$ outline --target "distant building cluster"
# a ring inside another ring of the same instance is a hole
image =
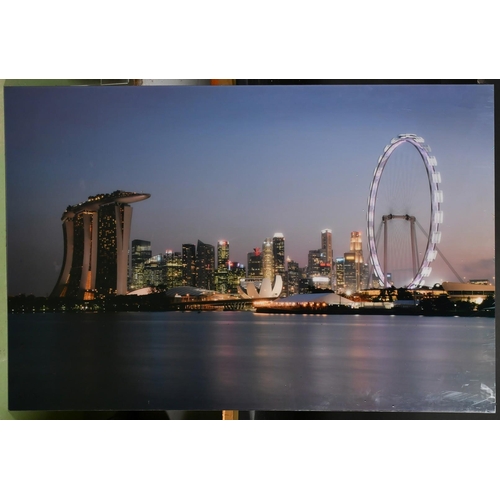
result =
[[[131,247],[131,269],[129,285],[129,290],[133,291],[147,287],[163,287],[167,289],[183,286],[189,286],[207,290],[214,290],[220,293],[237,293],[237,288],[246,275],[245,265],[236,262],[229,261],[229,242],[225,240],[218,241],[216,254],[214,246],[198,240],[197,245],[187,243],[182,245],[182,252],[168,250],[163,254],[152,256],[151,241],[133,240]]]

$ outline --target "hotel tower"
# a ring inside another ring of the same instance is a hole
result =
[[[101,194],[89,197],[87,201],[73,206],[68,206],[62,216],[64,243],[64,256],[61,272],[51,297],[70,297],[87,300],[91,300],[99,296],[127,294],[128,257],[132,212],[132,208],[129,204],[150,198],[149,194],[116,191],[110,194]]]

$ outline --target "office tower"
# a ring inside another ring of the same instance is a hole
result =
[[[228,279],[229,249],[229,245],[228,241],[224,240],[219,240],[217,247],[217,265],[216,278],[215,289],[220,293],[228,293],[229,284]]]
[[[355,264],[356,282],[355,291],[359,291],[362,286],[362,270],[363,262],[362,241],[361,232],[351,232],[350,248],[350,252],[355,254]]]
[[[144,263],[143,268],[143,278],[145,287],[149,287],[166,286],[166,256],[161,254],[157,255],[153,256]]]
[[[191,244],[182,244],[182,271],[183,285],[188,286],[196,286],[196,250],[195,245]]]
[[[246,275],[245,265],[237,262],[228,262],[228,288],[227,293],[238,293],[238,287],[241,281],[245,279]]]
[[[262,255],[261,250],[258,246],[253,252],[247,254],[247,277],[255,279],[255,280],[262,279]]]
[[[358,282],[357,273],[356,256],[355,252],[349,252],[344,254],[344,287],[346,292],[354,293],[357,289]]]
[[[274,277],[274,270],[273,247],[273,242],[271,238],[266,238],[263,243],[262,248],[262,272],[263,278],[269,278],[272,284]]]
[[[332,237],[332,231],[329,229],[325,229],[321,231],[321,249],[325,256],[325,263],[330,264],[330,268],[333,268],[333,260]]]
[[[287,272],[286,289],[287,295],[293,295],[299,293],[299,281],[301,276],[298,263],[288,258],[287,263]]]
[[[345,258],[336,258],[335,267],[336,265],[336,290],[342,292],[340,291],[344,291],[345,287],[344,269],[345,267]]]
[[[184,285],[183,284],[183,275],[182,254],[179,252],[174,252],[171,250],[167,250],[164,257],[165,261],[165,284],[167,289],[168,289]]]
[[[196,284],[197,287],[210,290],[214,290],[215,286],[215,250],[214,245],[206,244],[198,240],[197,245],[196,270],[197,275]]]
[[[363,263],[361,267],[361,288],[364,289],[368,289],[369,283],[368,284],[369,278],[369,268],[368,263]]]
[[[310,250],[308,253],[308,272],[307,270],[308,277],[321,276],[320,268],[321,264],[325,262],[325,255],[321,248],[317,250]]]
[[[150,241],[136,239],[132,241],[131,248],[131,274],[130,289],[133,290],[139,289],[144,287],[144,278],[143,274],[144,268],[144,263],[152,256],[151,245]]]
[[[62,216],[64,243],[64,256],[60,276],[51,294],[52,297],[71,297],[79,299],[91,300],[99,296],[127,294],[128,258],[132,212],[132,208],[129,204],[147,199],[151,195],[119,191],[108,194],[101,194],[89,197],[87,201],[73,206],[68,206]]]
[[[272,247],[273,251],[273,257],[274,275],[280,275],[283,279],[285,275],[285,239],[282,233],[275,233],[273,237]]]

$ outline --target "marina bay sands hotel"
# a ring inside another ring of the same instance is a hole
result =
[[[110,194],[101,194],[89,197],[87,201],[73,206],[68,206],[62,216],[64,240],[64,256],[60,276],[50,297],[64,297],[89,300],[102,296],[127,294],[128,250],[131,228],[132,208],[129,204],[150,198],[150,194],[116,191]]]

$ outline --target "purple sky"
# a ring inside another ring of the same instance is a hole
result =
[[[246,254],[276,232],[282,232],[286,239],[285,253],[305,267],[308,250],[319,248],[321,229],[332,228],[334,258],[349,250],[350,231],[361,231],[366,245],[366,204],[371,180],[378,158],[392,138],[402,133],[414,133],[423,137],[437,159],[444,194],[441,250],[463,278],[494,278],[494,151],[492,86],[407,86],[137,87],[5,88],[8,273],[8,293],[49,294],[56,282],[63,257],[63,241],[60,217],[66,206],[84,201],[90,195],[121,190],[151,193],[150,199],[133,205],[132,238],[151,240],[154,254],[170,249],[180,252],[182,243],[230,241],[230,259],[246,263]],[[419,163],[412,197],[403,195],[410,211],[425,210],[425,170]],[[398,181],[397,171],[413,160],[403,157],[389,161],[395,174],[387,173],[380,183],[402,192],[406,174]],[[439,256],[427,284],[456,278]]]

